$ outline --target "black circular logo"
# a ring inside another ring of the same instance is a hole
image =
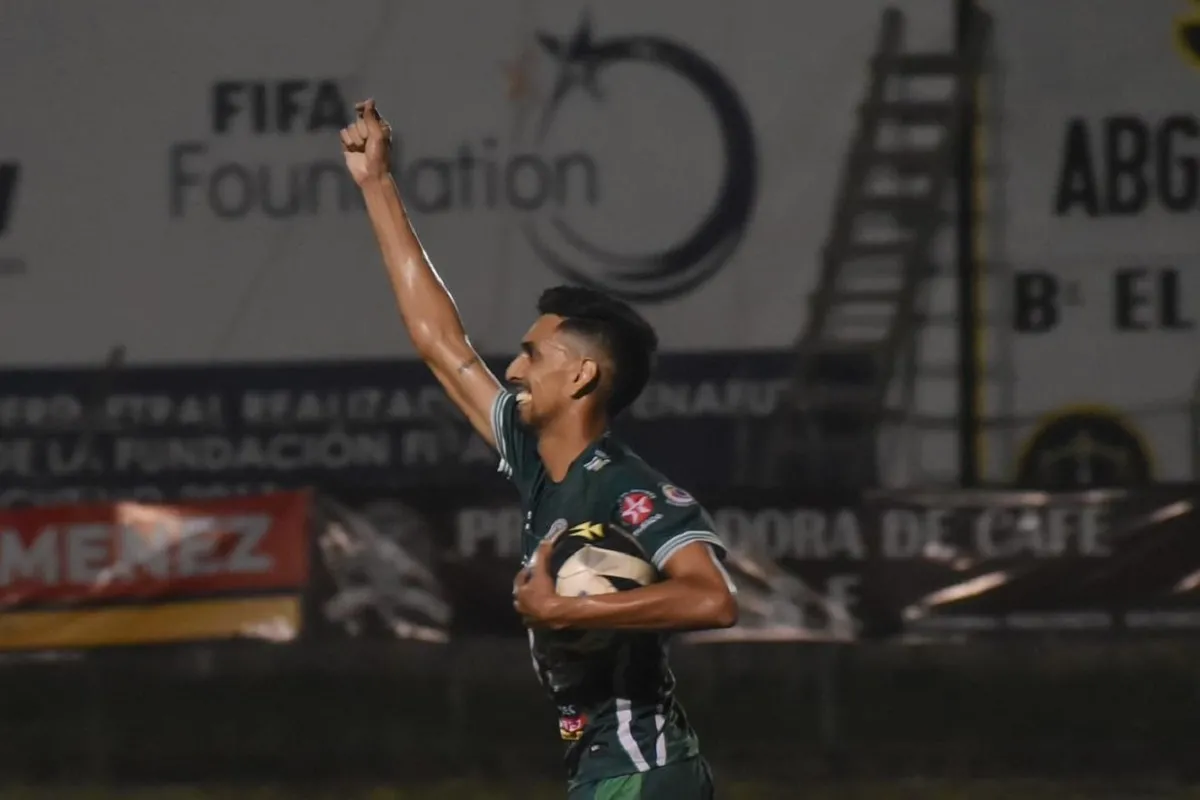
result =
[[[1068,489],[1121,486],[1143,484],[1152,480],[1151,458],[1139,434],[1126,422],[1116,414],[1088,411],[1058,415],[1038,428],[1025,446],[1019,462],[1018,479],[1022,485],[1046,489]]]
[[[539,45],[557,61],[560,71],[552,94],[544,107],[538,140],[545,138],[564,99],[577,90],[585,90],[599,102],[598,77],[605,69],[616,64],[639,62],[670,72],[699,92],[713,113],[720,132],[724,168],[716,198],[700,221],[679,241],[656,252],[619,253],[590,241],[560,216],[527,220],[523,232],[531,247],[548,266],[567,280],[607,292],[629,301],[652,303],[672,299],[696,288],[716,274],[740,244],[751,216],[757,187],[757,155],[754,134],[748,114],[737,92],[711,62],[684,46],[657,36],[630,36],[594,39],[586,15],[569,41],[538,33]]]

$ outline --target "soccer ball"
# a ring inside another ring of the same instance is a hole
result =
[[[566,532],[558,537],[550,553],[550,572],[555,578],[558,595],[577,597],[611,593],[648,585],[656,580],[656,570],[646,558],[637,542],[622,532],[604,527],[592,526],[581,532]]]
[[[636,541],[622,532],[599,526],[590,526],[582,529],[565,532],[556,539],[550,552],[550,574],[555,577],[556,591],[559,595],[576,597],[614,593],[652,584],[657,578],[657,573]],[[567,631],[546,632],[541,639],[551,652],[560,653],[569,660],[604,649],[613,642],[613,632],[601,630]]]

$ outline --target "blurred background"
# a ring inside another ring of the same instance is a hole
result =
[[[273,0],[178,3],[5,0],[0,5],[0,409],[0,783],[0,797],[253,797],[539,798],[565,795],[553,710],[539,691],[509,598],[522,525],[516,495],[410,349],[336,134],[369,95],[395,127],[395,175],[425,246],[455,296],[477,348],[502,370],[531,319],[539,290],[563,282],[592,285],[635,303],[660,331],[659,373],[617,427],[636,450],[708,506],[730,548],[743,611],[737,628],[681,638],[672,651],[683,697],[727,798],[1184,797],[1200,777],[1200,529],[1200,280],[1195,219],[1200,208],[1200,6],[1187,0],[724,2],[717,0]]]

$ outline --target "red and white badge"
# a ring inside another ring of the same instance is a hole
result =
[[[651,516],[654,510],[653,495],[647,492],[639,491],[633,491],[627,493],[620,498],[619,505],[619,513],[623,522],[631,526],[639,526]]]

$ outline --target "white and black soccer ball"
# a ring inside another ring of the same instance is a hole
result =
[[[655,583],[658,574],[636,540],[619,530],[598,526],[590,526],[582,532],[574,529],[561,534],[554,543],[550,553],[549,569],[556,582],[556,591],[559,595],[575,597],[606,594],[633,589]],[[611,641],[611,633],[604,631],[561,631],[555,636],[559,644],[577,652],[601,649]]]
[[[648,585],[656,580],[656,570],[646,557],[637,541],[621,531],[596,525],[582,532],[570,531],[560,535],[550,551],[550,573],[555,578],[556,590],[559,595],[576,597],[612,593]]]

